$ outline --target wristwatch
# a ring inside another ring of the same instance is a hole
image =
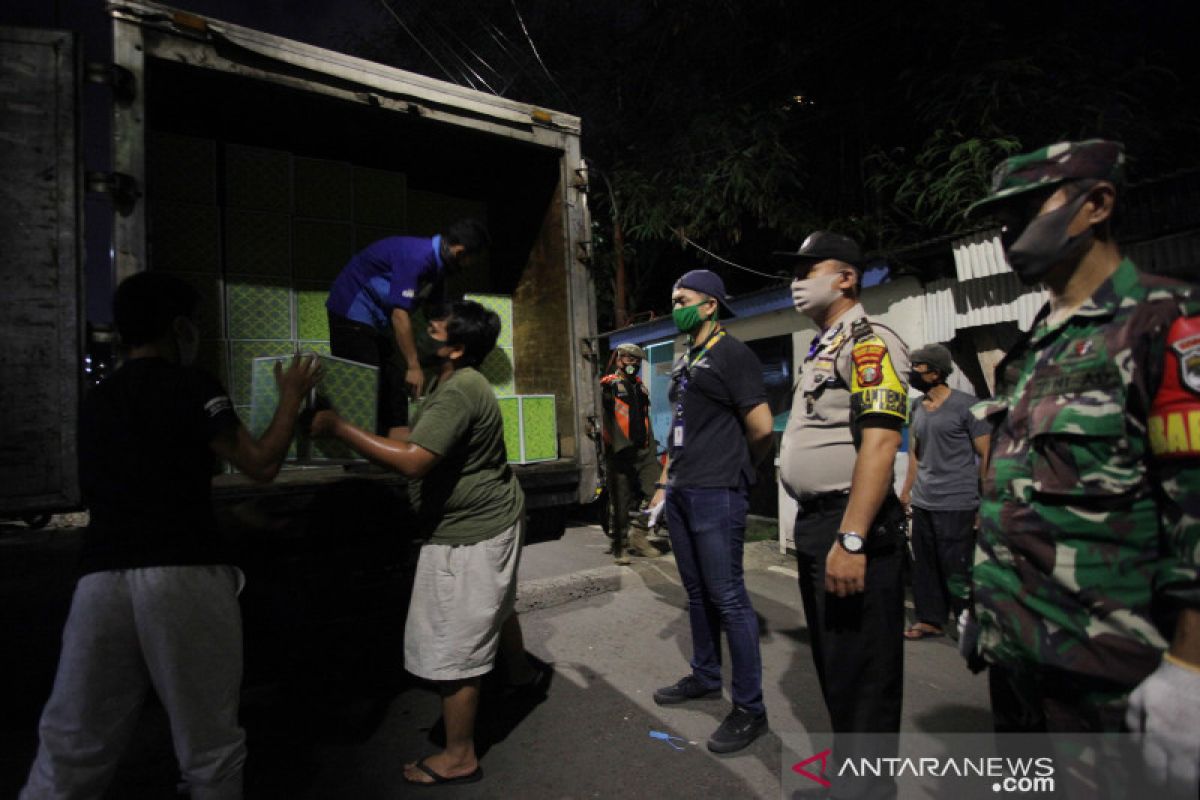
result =
[[[852,532],[838,532],[837,539],[842,548],[849,553],[854,554],[862,554],[865,546],[865,541],[859,533],[850,531]]]

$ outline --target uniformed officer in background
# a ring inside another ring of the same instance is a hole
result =
[[[782,440],[780,474],[784,489],[800,503],[794,531],[800,587],[817,672],[835,733],[899,732],[902,697],[904,598],[902,572],[904,551],[903,510],[893,490],[893,468],[908,407],[906,378],[909,368],[906,346],[893,331],[869,319],[859,300],[863,265],[859,244],[844,235],[819,231],[810,235],[796,253],[785,254],[794,266],[792,292],[795,309],[811,318],[820,329],[801,367],[788,424]],[[884,794],[895,793],[894,785],[884,787]]]
[[[601,379],[603,414],[602,428],[608,485],[610,515],[609,528],[612,539],[611,551],[617,564],[629,564],[629,550],[641,556],[658,556],[662,553],[648,541],[643,527],[630,527],[630,514],[653,497],[661,470],[650,417],[650,396],[638,375],[646,353],[634,343],[622,343],[615,349],[613,370]]]
[[[1005,160],[996,170],[990,195],[967,210],[974,219],[990,215],[997,223],[1008,262],[1023,283],[1045,283],[1051,297],[1029,331],[997,366],[995,398],[975,408],[992,426],[992,453],[984,481],[980,530],[973,574],[975,630],[963,637],[988,664],[996,730],[1015,731],[1144,731],[1151,780],[1169,781],[1186,796],[1196,797],[1200,747],[1200,295],[1197,287],[1143,274],[1120,251],[1111,231],[1125,160],[1120,143],[1091,140],[1059,143]]]

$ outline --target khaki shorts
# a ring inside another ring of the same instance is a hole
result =
[[[457,546],[426,544],[421,548],[405,630],[405,668],[418,677],[441,681],[460,680],[481,675],[492,670],[498,648],[500,628],[512,611],[516,595],[517,573],[524,523],[523,518],[499,535],[475,544]]]

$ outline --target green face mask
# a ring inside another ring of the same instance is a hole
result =
[[[707,319],[701,315],[700,308],[706,301],[693,305],[673,309],[672,316],[677,327],[681,332],[690,333],[694,331],[702,325]]]

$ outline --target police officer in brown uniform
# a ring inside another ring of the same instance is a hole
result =
[[[801,595],[812,643],[814,662],[835,733],[886,733],[899,731],[902,694],[903,567],[903,510],[893,491],[893,466],[907,414],[907,347],[893,331],[869,319],[859,300],[863,259],[857,242],[842,235],[821,231],[811,234],[796,253],[786,254],[794,265],[793,300],[796,309],[812,319],[820,329],[803,362],[781,451],[781,480],[785,490],[799,502],[795,539]],[[870,792],[894,793],[894,785],[868,787]]]
[[[662,553],[649,542],[643,529],[630,526],[630,513],[637,510],[641,501],[648,501],[654,494],[661,467],[656,456],[657,449],[650,418],[650,398],[646,387],[639,377],[640,367],[645,358],[643,349],[629,342],[616,347],[613,370],[601,379],[603,414],[603,437],[611,514],[609,526],[612,542],[611,550],[617,564],[629,564],[629,551],[642,556],[658,556]]]

